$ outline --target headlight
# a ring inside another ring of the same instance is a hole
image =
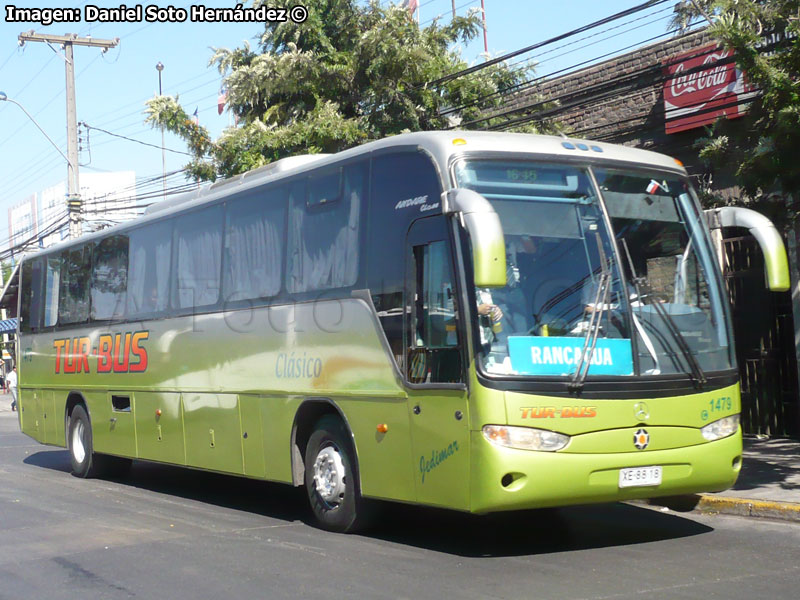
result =
[[[707,441],[712,441],[727,437],[735,433],[738,429],[740,422],[740,415],[736,414],[721,419],[704,426],[701,430],[703,436]]]
[[[547,451],[556,451],[565,447],[569,441],[569,436],[551,431],[522,427],[491,425],[485,425],[482,430],[484,437],[491,443],[505,447],[528,450]]]

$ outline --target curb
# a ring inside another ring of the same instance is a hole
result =
[[[762,518],[766,518],[800,522],[800,503],[759,500],[701,494],[695,510],[706,513],[713,513]]]

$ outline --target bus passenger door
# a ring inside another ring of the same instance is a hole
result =
[[[463,356],[459,342],[457,290],[446,218],[441,215],[416,221],[408,231],[406,256],[406,283],[405,352],[404,373],[408,392],[416,489],[418,502],[460,509],[469,509],[469,442],[467,393],[465,383]]]

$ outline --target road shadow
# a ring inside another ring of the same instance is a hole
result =
[[[778,486],[781,490],[794,491],[800,491],[800,468],[797,464],[797,457],[792,457],[794,463],[784,460],[778,461],[768,458],[761,458],[749,456],[743,461],[741,474],[732,490],[744,490],[761,489],[771,486]]]
[[[764,438],[744,437],[743,442],[743,456],[742,469],[738,479],[732,490],[738,491],[761,490],[762,493],[769,490],[795,492],[800,491],[800,441],[786,438]]]
[[[69,454],[67,450],[43,449],[27,456],[23,459],[23,463],[25,464],[62,472],[69,473],[71,469]]]
[[[480,516],[452,511],[384,502],[372,502],[376,515],[374,526],[359,535],[393,543],[467,557],[499,557],[522,556],[639,544],[693,536],[711,532],[712,528],[687,518],[645,507],[620,503],[509,512]],[[119,485],[213,505],[221,508],[252,513],[287,522],[301,522],[314,527],[303,488],[165,465],[135,461],[127,476],[110,480]],[[45,450],[29,456],[23,461],[27,464],[64,473],[70,472],[68,452],[61,450]],[[335,534],[319,532],[326,536]]]
[[[134,461],[130,470],[125,475],[103,478],[121,486],[135,488],[234,510],[243,511],[285,521],[308,520],[307,505],[304,489],[281,484],[163,464],[140,461]],[[72,473],[68,450],[41,450],[28,456],[23,460],[25,464],[68,474]]]
[[[385,506],[380,524],[370,532],[371,536],[388,541],[466,557],[498,557],[525,556],[639,544],[698,535],[711,532],[712,528],[687,518],[649,508],[620,503],[518,511],[479,516],[435,509],[393,505]]]

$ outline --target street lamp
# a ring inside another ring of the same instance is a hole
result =
[[[162,155],[162,183],[163,199],[166,199],[166,173],[165,150],[164,129],[162,124],[161,129],[162,145],[161,143]],[[155,67],[158,71],[159,91],[159,96],[162,96],[162,78],[161,74],[165,66],[159,61]]]
[[[0,101],[10,102],[18,106],[34,124],[59,153],[60,153],[70,167],[74,167],[73,166],[69,159],[38,123],[30,113],[18,102],[8,97],[5,92],[0,91]]]
[[[68,177],[71,177],[74,172],[76,167],[44,130],[29,112],[18,102],[8,97],[5,92],[0,91],[0,102],[9,102],[18,106],[40,131],[45,137],[66,161],[68,166]],[[67,199],[67,211],[70,215],[74,209],[80,210],[80,198],[76,200],[73,196],[69,195]]]

